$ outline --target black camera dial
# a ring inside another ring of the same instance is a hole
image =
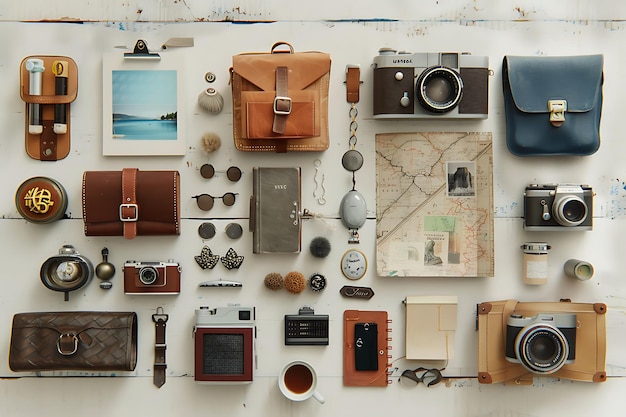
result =
[[[418,101],[424,110],[434,113],[446,113],[457,107],[461,100],[463,91],[463,83],[459,73],[455,70],[451,68],[443,66],[434,66],[424,70],[418,78],[416,85],[416,96]]]

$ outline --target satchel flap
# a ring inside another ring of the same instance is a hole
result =
[[[233,71],[261,89],[267,91],[274,91],[276,82],[275,75],[275,69],[279,66],[288,66],[288,90],[301,90],[310,85],[330,71],[330,55],[322,52],[302,52],[300,53],[246,53],[233,56]]]
[[[535,113],[549,113],[548,100],[566,100],[566,112],[586,112],[592,110],[600,101],[602,92],[603,72],[603,55],[593,55],[552,57],[504,56],[503,71],[508,81],[512,97],[516,107],[522,112]]]

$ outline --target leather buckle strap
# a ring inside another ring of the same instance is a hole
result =
[[[166,342],[166,323],[168,319],[168,315],[163,313],[163,307],[158,307],[155,314],[152,315],[153,322],[155,323],[155,347],[154,370],[153,381],[154,385],[160,388],[166,381],[166,370],[167,366],[166,357],[166,351],[167,347]]]
[[[76,334],[72,333],[66,333],[59,335],[56,345],[58,353],[64,356],[70,356],[77,352],[78,346],[78,338]]]
[[[292,105],[292,100],[288,95],[288,68],[284,66],[277,67],[275,72],[276,82],[276,95],[273,102],[274,118],[272,130],[275,133],[280,134],[284,134],[288,115],[291,113]]]
[[[346,68],[346,98],[347,102],[351,103],[355,103],[359,102],[360,96],[359,94],[361,81],[360,80],[360,67],[357,65],[347,65]]]
[[[137,223],[139,215],[139,207],[136,198],[136,178],[138,169],[134,168],[124,168],[122,171],[122,202],[119,208],[120,220],[123,224],[123,234],[125,239],[132,239],[136,237],[137,233]]]

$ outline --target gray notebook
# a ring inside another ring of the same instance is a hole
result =
[[[253,253],[298,253],[301,249],[301,171],[300,167],[253,167],[253,194],[251,198],[250,217],[250,228],[253,233]]]

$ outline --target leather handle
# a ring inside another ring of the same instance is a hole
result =
[[[293,46],[289,43],[284,41],[280,41],[273,44],[270,51],[272,53],[287,53],[294,54],[294,50]],[[276,48],[283,45],[288,47],[290,51],[283,50],[275,51]]]

